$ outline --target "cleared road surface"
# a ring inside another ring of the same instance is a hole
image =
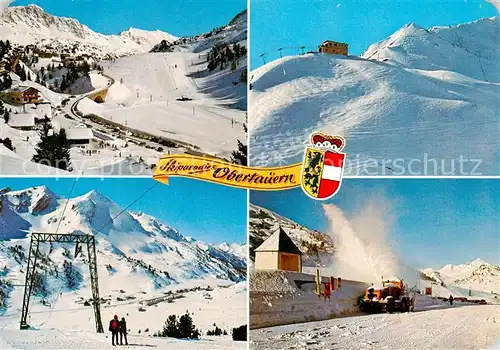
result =
[[[420,312],[409,313],[379,314],[335,319],[324,321],[266,328],[251,331],[251,349],[406,349],[494,349],[498,343],[500,336],[500,305],[473,305],[457,304],[450,308],[429,310]]]

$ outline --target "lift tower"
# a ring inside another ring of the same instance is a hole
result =
[[[89,263],[94,313],[97,333],[104,333],[100,311],[100,301],[98,285],[98,280],[96,256],[95,239],[94,235],[76,234],[35,233],[31,233],[31,237],[28,260],[28,265],[26,271],[26,278],[20,326],[21,329],[28,329],[27,319],[30,299],[33,289],[34,276],[36,269],[37,260],[41,243],[75,243],[77,246],[77,252],[80,244],[86,244],[88,253],[88,257]]]

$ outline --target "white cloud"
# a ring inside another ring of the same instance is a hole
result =
[[[500,12],[500,0],[484,0],[487,2],[491,4]]]

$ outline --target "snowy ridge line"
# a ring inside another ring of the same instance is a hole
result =
[[[31,4],[26,6],[15,6],[7,7],[0,15],[0,24],[4,38],[22,45],[35,44],[43,48],[48,47],[59,49],[78,43],[77,53],[91,53],[95,55],[109,57],[117,57],[130,54],[148,52],[158,41],[165,40],[171,42],[179,38],[163,31],[149,31],[131,28],[116,35],[105,35],[95,32],[75,19],[71,18],[54,16],[46,12],[39,6]]]

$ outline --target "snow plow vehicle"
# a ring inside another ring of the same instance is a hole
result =
[[[391,313],[395,311],[407,312],[413,310],[413,299],[406,292],[403,280],[395,278],[383,280],[381,285],[375,286],[373,285],[366,289],[363,296],[360,301],[360,311],[365,312],[375,313],[378,312],[387,312]]]

